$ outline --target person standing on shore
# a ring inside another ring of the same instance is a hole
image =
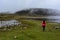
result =
[[[43,19],[42,24],[43,31],[45,31],[46,23],[45,19],[44,21]]]

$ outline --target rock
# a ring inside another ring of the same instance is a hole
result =
[[[55,29],[60,29],[60,27],[59,26],[55,26]]]
[[[11,31],[13,29],[8,29],[8,31]]]
[[[24,27],[24,29],[27,29],[27,27]]]
[[[5,28],[2,30],[6,31],[8,29]]]
[[[17,37],[18,36],[14,36],[15,40]]]

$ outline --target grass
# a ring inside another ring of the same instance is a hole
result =
[[[21,26],[17,26],[15,27],[17,28],[10,31],[1,32],[0,30],[0,40],[60,40],[60,29],[57,29],[57,30],[54,28],[53,27],[58,25],[59,27],[60,25],[60,24],[55,23],[51,23],[47,22],[46,29],[46,31],[44,32],[42,31],[41,22],[42,21],[32,20],[20,20],[22,24]],[[13,37],[16,36],[16,38]]]

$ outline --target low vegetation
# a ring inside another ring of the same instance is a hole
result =
[[[41,22],[42,21],[32,20],[19,20],[20,23],[21,21],[21,25],[19,26],[14,27],[17,28],[9,31],[3,31],[5,32],[1,31],[0,32],[0,40],[60,40],[60,29],[56,29],[53,27],[58,26],[60,26],[60,24],[56,23],[51,23],[47,22],[46,28],[45,32],[42,31]]]
[[[19,26],[8,27],[6,31],[5,29],[3,30],[2,31],[3,27],[1,28],[0,29],[0,40],[60,40],[60,29],[57,29],[54,27],[59,26],[60,28],[60,23],[57,23],[47,22],[46,29],[44,33],[42,30],[41,23],[43,23],[39,20],[25,20],[27,19],[23,20],[25,19],[21,19],[20,20],[21,16],[16,15],[18,16],[12,15],[8,16],[10,15],[7,15],[3,16],[5,15],[0,15],[0,20],[4,20],[2,19],[6,20],[15,19],[19,21],[20,23],[21,21],[21,25],[20,26],[18,25]],[[26,19],[26,16],[22,17],[24,18],[25,17]],[[10,29],[11,29],[11,30],[10,31]]]

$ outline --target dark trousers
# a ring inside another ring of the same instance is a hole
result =
[[[41,26],[43,27],[43,31],[45,31],[45,26]]]

